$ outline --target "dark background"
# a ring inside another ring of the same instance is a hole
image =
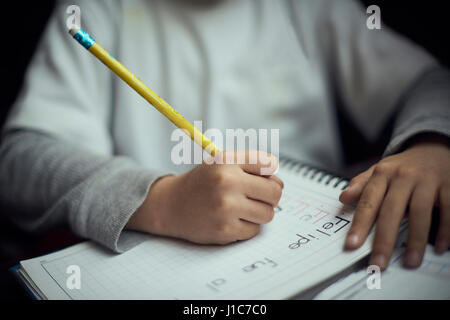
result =
[[[1,37],[2,41],[1,60],[2,66],[0,110],[0,126],[2,125],[10,107],[14,101],[22,84],[24,73],[48,18],[54,6],[54,1],[42,1],[30,2],[16,1],[15,3],[2,6],[2,26],[4,31]],[[417,5],[413,2],[396,0],[374,1],[361,0],[365,7],[375,3],[380,6],[383,23],[423,46],[447,67],[449,66],[449,48],[445,45],[448,41],[447,14],[445,1],[420,1]],[[66,230],[57,230],[41,235],[26,235],[7,222],[3,214],[5,210],[0,203],[0,298],[26,298],[25,293],[6,270],[20,260],[30,258],[71,244],[79,240]],[[348,120],[345,114],[338,113],[342,134],[342,139],[347,156],[347,162],[351,164],[360,160],[360,155],[373,156],[381,154],[391,131],[388,124],[385,136],[373,143],[364,140],[359,132]]]

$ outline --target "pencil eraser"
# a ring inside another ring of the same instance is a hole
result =
[[[80,29],[78,26],[73,26],[69,31],[69,33],[73,36],[75,36]]]

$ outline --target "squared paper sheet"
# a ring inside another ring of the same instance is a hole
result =
[[[425,299],[439,299],[446,300],[450,299],[450,253],[448,251],[441,255],[437,255],[431,245],[427,245],[424,257],[421,266],[416,269],[405,269],[402,265],[402,259],[405,253],[406,241],[405,241],[397,247],[392,256],[390,265],[380,276],[380,285],[378,289],[369,289],[367,284],[370,274],[365,270],[360,270],[337,282],[320,293],[315,299],[320,300],[353,300],[404,299],[420,300]],[[407,232],[403,237],[407,240]]]
[[[343,252],[344,239],[352,218],[353,208],[343,206],[337,199],[339,193],[335,189],[325,187],[282,169],[278,174],[285,184],[280,205],[283,210],[276,212],[273,221],[262,227],[260,234],[249,240],[223,246],[202,246],[179,240],[150,236],[147,241],[122,254],[115,254],[91,242],[86,242],[55,253],[21,262],[23,269],[48,299],[258,299],[264,298],[275,299],[288,298],[345,269],[369,254],[373,234],[360,249],[353,252]],[[81,289],[67,289],[66,282],[69,275],[65,272],[70,265],[79,265],[81,273]]]

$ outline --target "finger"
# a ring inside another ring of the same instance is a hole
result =
[[[394,179],[391,183],[389,187],[380,209],[376,226],[375,236],[372,255],[371,254],[370,264],[377,265],[383,270],[387,267],[389,261],[397,238],[398,230],[400,224],[403,217],[414,187],[414,181],[407,179]]]
[[[266,203],[271,205],[272,207],[277,205],[281,197],[282,189],[278,182],[272,179],[268,179],[264,177],[248,174],[246,174],[242,180],[244,186],[244,190],[245,194],[249,199],[258,200]]]
[[[351,180],[348,186],[341,194],[339,198],[340,201],[345,204],[352,204],[358,201],[364,188],[372,175],[374,166],[355,177]]]
[[[282,189],[284,188],[284,184],[282,180],[278,177],[274,175],[272,175],[267,178],[270,179],[274,181],[279,184]]]
[[[278,169],[279,163],[278,158],[271,154],[263,151],[253,150],[241,150],[239,151],[228,151],[218,152],[214,155],[205,160],[205,163],[210,164],[235,164],[239,165],[242,170],[248,173],[257,175],[266,176],[270,176],[276,173]]]
[[[258,175],[269,176],[274,174],[278,168],[278,158],[268,153],[262,151],[250,150],[243,150],[239,151],[230,152],[224,152],[225,159],[226,163],[231,164],[238,164],[241,168],[244,171],[251,174]]]
[[[244,220],[241,219],[239,224],[238,225],[238,235],[236,240],[246,240],[251,238],[258,234],[260,230],[260,225]]]
[[[372,176],[364,189],[361,197],[358,203],[351,227],[347,235],[345,246],[345,248],[350,250],[358,248],[363,243],[366,238],[368,233],[372,226],[379,208],[384,197],[387,187],[387,178],[383,175],[372,175]]]
[[[242,213],[240,216],[241,219],[258,224],[264,224],[268,223],[273,219],[274,213],[274,207],[260,201],[248,199],[244,199],[247,201],[243,201],[242,209]]]
[[[421,264],[428,239],[429,231],[431,224],[432,212],[436,197],[436,189],[429,185],[420,184],[413,192],[410,203],[409,218],[409,222],[408,243],[404,259],[404,264],[406,267],[413,268],[417,267]]]
[[[450,187],[442,187],[439,194],[440,216],[440,224],[435,246],[437,253],[442,253],[446,251],[449,247],[450,241]]]

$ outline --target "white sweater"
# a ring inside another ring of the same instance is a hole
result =
[[[437,62],[422,49],[384,27],[380,30],[369,30],[366,26],[367,15],[357,2],[348,0],[251,1],[237,0],[193,1],[167,0],[137,1],[80,1],[82,28],[191,122],[202,119],[204,132],[207,128],[228,129],[279,129],[281,153],[337,171],[343,167],[343,155],[336,117],[337,98],[342,103],[345,112],[367,139],[374,140],[396,110],[400,110],[391,143],[387,147],[386,154],[396,152],[405,140],[419,132],[432,131],[450,136],[448,87],[448,75],[435,77],[430,82],[444,84],[439,86],[421,83],[428,71],[438,67]],[[175,127],[107,68],[71,38],[66,29],[66,7],[74,1],[59,3],[50,20],[27,73],[24,86],[6,124],[0,167],[2,186],[9,186],[3,194],[3,201],[28,213],[16,215],[14,219],[26,228],[34,230],[60,223],[68,223],[77,234],[97,241],[117,251],[128,248],[130,242],[121,238],[123,227],[140,204],[153,180],[166,172],[182,172],[192,167],[173,165],[170,156],[175,143],[169,139]],[[33,136],[26,148],[24,138],[8,138],[14,130],[39,132],[40,137]],[[21,179],[11,179],[10,170],[20,170]],[[33,184],[38,190],[50,190],[46,196],[26,186]],[[118,248],[119,239],[128,245]]]

